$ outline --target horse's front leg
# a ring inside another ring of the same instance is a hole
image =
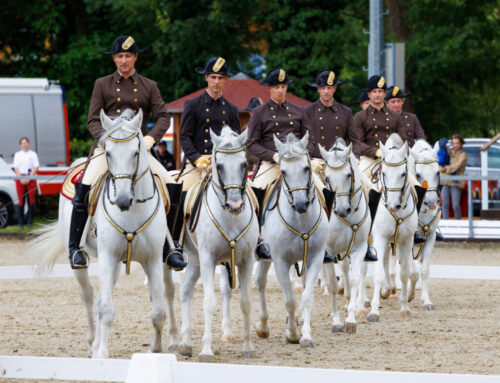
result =
[[[192,328],[190,320],[190,315],[191,301],[194,291],[195,285],[200,276],[200,267],[189,264],[186,268],[184,279],[181,286],[180,291],[181,313],[182,319],[181,336],[182,342],[179,348],[179,353],[185,356],[191,357],[193,352],[192,339]]]
[[[115,313],[113,305],[112,292],[118,278],[120,269],[120,261],[109,254],[103,252],[99,254],[100,288],[97,305],[97,327],[98,325],[97,335],[93,347],[93,358],[100,359],[109,357],[108,345],[109,331],[114,319]]]
[[[231,324],[230,306],[230,302],[232,295],[232,290],[230,286],[229,276],[227,271],[225,267],[220,267],[221,273],[220,282],[220,286],[222,301],[222,326],[221,324],[222,336],[221,341],[224,343],[235,343],[235,338]]]
[[[427,239],[421,254],[420,257],[420,272],[422,284],[421,299],[423,306],[424,310],[431,311],[436,309],[430,299],[429,292],[430,261],[431,256],[435,241],[435,232],[426,238]]]
[[[302,295],[301,305],[301,309],[303,321],[302,328],[302,334],[300,340],[301,347],[312,348],[313,346],[313,340],[311,334],[311,313],[314,296],[314,289],[322,264],[323,266],[324,250],[323,248],[317,253],[313,255],[310,259],[311,262],[307,266],[304,291]]]
[[[243,340],[242,355],[248,357],[253,357],[254,349],[251,340],[251,331],[250,327],[251,323],[251,284],[253,268],[253,254],[251,253],[247,255],[246,259],[239,264],[238,268],[240,287],[240,306],[243,317],[243,329],[242,336]]]
[[[166,313],[162,303],[162,301],[165,291],[162,264],[161,250],[158,249],[157,256],[147,259],[143,266],[149,281],[149,288],[152,305],[152,310],[151,317],[153,326],[155,330],[153,341],[150,348],[150,352],[158,353],[162,351],[162,331],[166,318]]]
[[[267,308],[265,289],[266,288],[268,272],[272,262],[257,262],[256,281],[256,286],[258,291],[259,297],[260,308],[259,313],[259,319],[256,325],[256,329],[257,335],[261,338],[269,338],[270,332],[268,325],[268,320],[269,316]]]
[[[76,279],[77,279],[79,286],[80,297],[85,306],[87,316],[88,324],[88,329],[87,340],[89,347],[88,353],[88,357],[93,357],[92,346],[95,339],[96,333],[93,310],[94,298],[94,290],[91,284],[88,274],[88,269],[80,269],[78,270],[73,270]]]
[[[332,307],[330,316],[332,320],[332,332],[343,332],[344,328],[340,319],[340,314],[338,310],[337,303],[337,295],[338,281],[337,281],[335,268],[333,262],[328,264],[323,264],[322,269],[324,270],[328,284],[328,288],[329,294],[331,298],[331,305]]]
[[[362,301],[362,292],[360,289],[361,281],[364,277],[361,269],[364,257],[366,253],[366,241],[364,246],[359,246],[351,251],[351,270],[349,274],[349,280],[351,288],[349,304],[348,305],[348,315],[345,322],[346,333],[356,333],[357,319],[365,319],[367,314]]]
[[[331,294],[329,290],[329,285],[330,281],[329,281],[327,276],[327,272],[325,269],[325,267],[322,267],[320,271],[319,279],[320,287],[323,296],[328,296]]]
[[[281,257],[275,257],[273,260],[276,274],[281,287],[288,316],[287,317],[286,339],[288,343],[299,343],[300,336],[298,332],[297,324],[298,324],[296,309],[296,302],[291,282],[289,276],[290,265],[286,263]]]
[[[212,350],[212,322],[216,307],[216,297],[214,288],[215,260],[215,256],[211,255],[207,251],[202,249],[200,252],[200,269],[204,295],[203,303],[204,319],[205,319],[204,332],[202,339],[202,349],[199,355],[199,362],[211,362],[214,358],[214,354]]]
[[[343,275],[343,295],[345,296],[346,302],[346,308],[347,306],[347,302],[348,302],[350,298],[351,288],[349,272],[350,265],[350,261],[347,256],[345,259],[339,262],[339,266],[340,274]]]
[[[396,270],[397,264],[399,257],[399,251],[397,252],[398,256],[394,256],[392,251],[389,257],[389,266],[390,284],[389,289],[390,287],[390,294],[395,296],[397,292],[396,277]],[[391,299],[397,299],[397,297],[393,298],[391,296]]]
[[[418,276],[412,254],[413,236],[409,236],[400,242],[398,251],[400,251],[400,270],[401,288],[400,301],[401,305],[400,314],[402,318],[410,318],[409,297],[409,287],[408,282],[411,277],[412,284],[417,282]]]
[[[374,245],[378,259],[376,263],[376,267],[375,272],[373,278],[374,284],[373,295],[371,303],[371,309],[368,318],[368,322],[378,322],[380,314],[379,311],[380,299],[382,283],[384,280],[386,275],[386,271],[384,270],[387,266],[387,257],[392,255],[388,255],[388,246],[386,238],[385,238],[380,235],[374,235]],[[386,297],[387,299],[388,292]],[[388,269],[387,272],[388,275]]]
[[[175,315],[175,309],[174,305],[175,297],[175,284],[172,277],[172,269],[171,271],[165,262],[163,265],[163,270],[165,289],[165,295],[167,303],[168,322],[167,322],[169,338],[168,351],[171,352],[177,351],[179,343],[178,330]]]

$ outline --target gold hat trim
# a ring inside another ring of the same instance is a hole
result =
[[[281,69],[279,69],[279,73],[278,80],[279,82],[283,82],[285,79],[285,71]]]
[[[384,86],[385,82],[385,81],[384,77],[381,77],[377,84],[378,88],[382,88]]]
[[[215,72],[219,72],[219,71],[225,63],[225,59],[224,59],[221,57],[219,57],[216,61],[214,65],[213,66],[213,71]]]
[[[392,92],[392,96],[395,97],[396,97],[397,93],[399,92],[400,88],[396,86],[395,85]]]
[[[263,102],[261,98],[259,97],[257,98],[261,106],[263,103]]]
[[[122,49],[124,50],[128,50],[135,42],[135,41],[132,36],[129,36],[122,44]]]
[[[329,74],[327,81],[327,84],[331,86],[331,84],[332,86],[335,78],[335,73],[332,71],[330,71]]]

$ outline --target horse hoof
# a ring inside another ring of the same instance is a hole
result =
[[[364,302],[364,306],[367,308],[371,307],[371,302],[367,300],[367,301]]]
[[[380,291],[380,297],[383,299],[387,299],[389,297],[390,293],[391,290],[384,288],[383,287]]]
[[[231,336],[224,336],[221,338],[221,342],[227,344],[232,344],[236,342],[234,335],[229,335]]]
[[[369,314],[367,320],[368,318],[368,322],[379,322],[379,315],[377,314]]]
[[[243,351],[242,350],[241,355],[243,358],[247,358],[250,359],[254,357],[255,352],[252,350],[250,351]]]
[[[432,304],[427,304],[423,305],[424,310],[429,311],[433,311],[435,310],[435,306]]]
[[[301,339],[294,339],[286,337],[286,339],[287,343],[292,344],[299,344],[300,340]]]
[[[198,361],[201,363],[213,363],[214,361],[214,355],[204,354],[200,354],[198,357]]]
[[[271,333],[267,330],[256,330],[256,332],[258,336],[259,337],[265,339],[269,338],[270,334]]]
[[[344,325],[332,325],[332,333],[343,333],[345,330]]]
[[[346,322],[345,325],[345,332],[349,334],[355,334],[356,332],[356,323],[350,323]]]
[[[412,302],[414,298],[414,295],[410,295],[408,298],[408,302]]]
[[[179,353],[184,356],[191,357],[192,357],[192,355],[193,347],[191,346],[184,345],[180,345],[179,348]]]
[[[179,346],[176,344],[172,344],[168,346],[167,351],[173,353],[177,352],[179,350]]]
[[[396,301],[398,300],[398,296],[396,295],[390,295],[388,298],[388,300]]]
[[[400,313],[400,317],[404,319],[408,319],[412,316],[411,315],[410,311],[401,311]]]
[[[305,339],[301,338],[299,342],[302,349],[303,348],[312,348],[314,347],[312,339]]]
[[[339,295],[343,296],[344,294],[344,289],[345,288],[342,287],[338,288],[337,293]]]
[[[367,311],[363,310],[358,310],[355,315],[356,320],[359,321],[366,321],[367,317]]]

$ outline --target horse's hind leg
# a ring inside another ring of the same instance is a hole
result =
[[[172,277],[172,272],[164,262],[163,267],[165,290],[165,295],[167,303],[168,322],[167,323],[169,338],[168,351],[172,352],[177,350],[179,345],[178,330],[175,315],[175,309],[174,305],[175,297],[175,284]]]
[[[143,266],[148,277],[150,294],[152,305],[152,312],[151,317],[153,326],[155,330],[153,341],[149,350],[156,353],[162,351],[162,331],[166,317],[166,313],[163,307],[162,301],[165,291],[164,280],[162,277],[162,262],[161,251],[159,251],[157,256],[151,259],[148,259]]]
[[[235,339],[231,324],[230,309],[230,302],[232,294],[232,290],[229,284],[229,276],[225,267],[220,267],[221,273],[220,282],[220,286],[222,301],[222,323],[221,327],[222,333],[222,337],[221,339],[223,343],[234,343]]]
[[[296,310],[297,308],[295,297],[293,291],[292,284],[289,277],[289,272],[290,266],[286,264],[282,259],[277,257],[274,262],[275,271],[281,287],[284,299],[286,309],[288,314],[287,321],[286,338],[288,343],[299,343],[300,336],[297,325],[298,323]]]
[[[340,332],[343,327],[340,318],[340,314],[338,310],[337,303],[337,297],[338,281],[337,281],[335,268],[333,263],[332,263],[322,265],[322,270],[324,270],[326,278],[328,285],[327,285],[330,297],[331,297],[332,310],[330,315],[332,320],[332,332]]]
[[[408,283],[410,275],[416,275],[416,268],[412,256],[411,249],[413,237],[410,237],[404,241],[400,241],[400,245],[397,252],[400,252],[400,272],[401,286],[400,301],[401,305],[400,314],[402,318],[406,318],[410,317],[409,300],[408,302],[409,294]]]
[[[81,299],[85,306],[87,316],[88,324],[88,332],[87,339],[89,347],[88,354],[89,358],[93,356],[92,347],[96,335],[94,318],[93,313],[94,290],[90,282],[88,274],[88,269],[81,269],[77,270],[74,270],[74,274],[77,281],[79,285],[79,290]]]
[[[271,262],[257,262],[256,282],[256,286],[258,291],[259,297],[260,306],[259,315],[259,320],[256,325],[256,329],[257,335],[261,338],[269,338],[270,332],[268,325],[268,320],[269,316],[267,308],[266,295],[265,290],[267,282],[267,277]]]
[[[422,283],[421,299],[423,306],[424,310],[430,311],[434,310],[434,306],[430,299],[429,292],[430,259],[432,251],[434,246],[435,236],[429,236],[426,242],[420,258],[420,272]]]
[[[181,338],[181,344],[179,347],[180,354],[191,357],[192,355],[192,329],[190,319],[191,300],[194,292],[195,285],[200,276],[200,267],[188,264],[180,290],[181,313],[182,317]]]
[[[240,306],[243,317],[243,329],[242,336],[243,340],[242,355],[249,357],[253,356],[254,350],[251,340],[251,332],[250,328],[251,320],[251,283],[253,267],[253,256],[251,253],[244,262],[241,262],[238,268],[240,284]]]

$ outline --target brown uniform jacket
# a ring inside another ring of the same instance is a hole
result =
[[[307,132],[311,135],[309,121],[305,113],[304,109],[296,105],[289,103],[285,100],[281,106],[271,99],[268,102],[253,110],[248,126],[247,150],[260,160],[269,161],[273,161],[273,156],[277,151],[273,139],[273,134],[276,134],[277,138],[284,142],[288,133],[293,133],[301,139]],[[312,153],[312,147],[311,140],[309,140],[308,151]]]
[[[98,139],[104,131],[101,125],[100,118],[100,112],[102,108],[108,116],[118,116],[127,108],[132,109],[136,114],[141,107],[144,116],[141,129],[144,136],[147,134],[159,142],[170,125],[170,116],[167,112],[165,105],[158,88],[155,82],[145,77],[138,74],[137,71],[127,79],[124,79],[117,70],[114,74],[97,79],[95,83],[90,104],[87,125],[89,130],[94,138]],[[151,112],[155,121],[155,125],[148,134],[147,127],[148,117]]]
[[[311,134],[311,139],[313,147],[312,156],[316,158],[322,158],[318,146],[319,143],[323,148],[329,150],[338,138],[343,138],[348,144],[354,141],[353,122],[353,117],[351,109],[344,105],[334,100],[332,106],[326,107],[319,99],[305,108],[305,112],[310,122]]]
[[[193,164],[201,155],[211,154],[213,146],[210,136],[210,129],[219,136],[222,128],[226,124],[230,126],[233,131],[240,133],[240,126],[237,107],[232,104],[222,96],[215,100],[205,91],[201,95],[186,101],[184,106],[184,110],[182,115],[180,133],[180,143],[187,159]]]
[[[455,175],[463,175],[465,171],[467,162],[467,154],[463,149],[457,152],[450,152],[450,164],[448,167],[448,172],[444,173],[440,173],[444,176]],[[464,188],[466,182],[462,181],[455,181],[447,180],[442,182],[443,185],[453,186],[455,187]]]
[[[417,139],[425,139],[425,134],[423,129],[420,124],[418,117],[415,114],[404,111],[402,111],[400,115],[406,132],[409,146],[412,147]]]
[[[354,117],[354,130],[355,138],[353,151],[357,155],[375,158],[375,154],[379,147],[379,140],[384,144],[388,138],[392,133],[398,133],[403,140],[407,140],[406,132],[403,126],[402,121],[399,115],[393,112],[385,105],[379,111],[370,104],[367,109],[359,111]]]

